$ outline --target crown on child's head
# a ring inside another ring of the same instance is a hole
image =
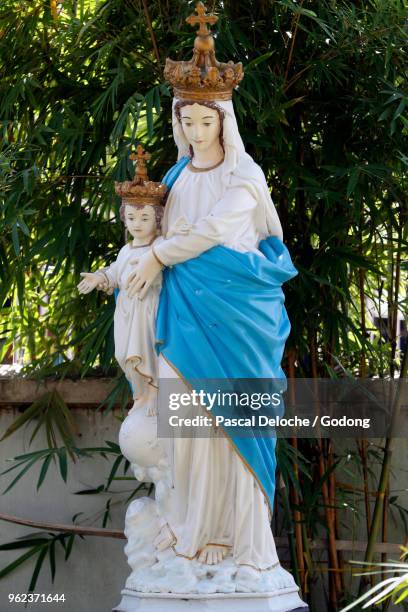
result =
[[[214,49],[215,44],[212,34],[206,24],[214,25],[218,19],[216,15],[206,13],[206,8],[202,2],[197,2],[196,9],[197,15],[191,15],[185,20],[192,26],[199,25],[195,41],[192,60],[186,61],[173,61],[167,57],[164,72],[165,79],[172,85],[175,98],[196,101],[210,101],[231,100],[232,92],[242,79],[244,75],[243,67],[241,62],[235,64],[231,61],[223,63],[217,61]]]
[[[134,204],[132,205],[143,204],[158,205],[163,204],[164,196],[167,190],[167,186],[163,183],[149,181],[147,171],[146,162],[152,157],[149,153],[143,149],[142,145],[138,145],[136,149],[136,153],[132,153],[129,158],[133,161],[136,161],[135,173],[133,181],[115,182],[115,191],[122,199],[122,204]]]

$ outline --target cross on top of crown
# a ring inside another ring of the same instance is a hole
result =
[[[193,14],[186,18],[186,22],[192,26],[199,25],[199,28],[197,32],[197,36],[208,36],[210,33],[209,29],[208,29],[206,24],[213,25],[217,22],[218,18],[216,15],[208,14],[206,12],[206,7],[202,2],[198,2],[195,9],[197,15]]]
[[[135,178],[138,182],[147,181],[148,179],[146,163],[151,157],[151,154],[144,150],[142,146],[139,144],[136,149],[136,153],[132,153],[129,158],[133,161],[137,161],[136,169]]]
[[[139,144],[136,149],[136,153],[132,153],[129,158],[133,161],[137,160],[138,164],[142,167],[145,167],[145,161],[147,161],[151,158],[151,154],[144,150],[142,146],[142,145]]]

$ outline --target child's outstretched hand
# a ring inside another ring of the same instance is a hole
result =
[[[83,278],[81,282],[76,286],[80,293],[86,294],[90,292],[97,287],[97,286],[101,281],[99,274],[85,272],[80,274]]]

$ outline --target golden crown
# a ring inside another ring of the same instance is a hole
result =
[[[200,101],[231,100],[232,92],[242,79],[244,75],[243,67],[241,62],[236,64],[231,61],[224,63],[218,62],[215,56],[215,45],[213,36],[207,26],[215,24],[219,18],[215,15],[206,13],[206,8],[202,2],[198,2],[195,8],[197,15],[191,15],[185,20],[192,26],[199,25],[195,41],[192,60],[186,61],[174,61],[167,57],[164,72],[165,79],[172,85],[175,97],[182,99]]]
[[[122,199],[122,204],[134,204],[132,205],[143,204],[158,205],[163,204],[164,196],[167,190],[167,186],[163,183],[154,182],[149,180],[147,172],[146,162],[151,158],[151,154],[144,150],[142,146],[138,145],[135,153],[130,154],[130,159],[137,162],[133,181],[115,182],[115,191]]]

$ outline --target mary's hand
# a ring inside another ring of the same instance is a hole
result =
[[[140,300],[144,299],[145,295],[159,273],[161,271],[162,267],[151,251],[148,251],[138,259],[131,262],[137,264],[135,271],[130,274],[125,287],[127,289],[129,298],[134,297],[137,293]]]

